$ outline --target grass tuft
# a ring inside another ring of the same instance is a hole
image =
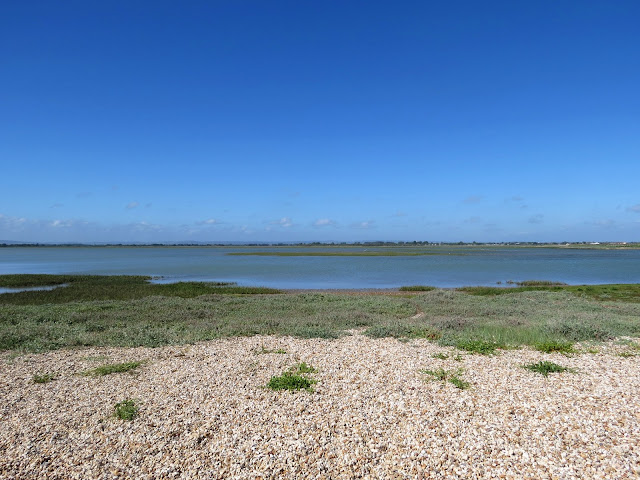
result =
[[[445,360],[449,358],[449,355],[446,353],[441,352],[439,353],[435,353],[431,355],[432,358],[441,359],[441,360]]]
[[[470,387],[470,383],[460,378],[460,376],[463,372],[463,369],[450,370],[446,370],[442,368],[438,368],[437,370],[430,370],[426,369],[419,372],[425,374],[432,376],[434,380],[437,380],[451,383],[455,386],[460,389],[467,389]]]
[[[266,349],[263,345],[260,350],[255,353],[260,354],[287,354],[287,351],[281,348],[277,349]]]
[[[369,328],[363,333],[367,336],[374,338],[384,338],[388,337],[399,338],[406,338],[413,339],[422,338],[430,340],[438,340],[442,335],[440,331],[432,327],[418,326],[408,324],[396,323],[398,324],[382,325],[377,325]]]
[[[32,378],[34,384],[43,384],[48,383],[52,381],[56,378],[54,374],[46,373],[42,373],[44,374],[34,374]]]
[[[292,368],[292,373],[305,374],[316,373],[317,371],[318,370],[304,362],[301,362]]]
[[[559,365],[549,361],[540,361],[540,362],[521,366],[524,368],[541,374],[546,377],[547,377],[549,373],[558,373],[568,371],[572,371],[570,368]]]
[[[103,376],[115,373],[119,373],[130,372],[138,368],[143,362],[139,361],[129,362],[124,363],[112,364],[103,365],[94,369],[83,372],[84,375],[93,376]]]
[[[477,354],[488,355],[492,355],[496,353],[496,349],[504,349],[508,346],[497,342],[492,342],[481,340],[466,340],[460,340],[455,343],[455,346],[459,349],[467,351],[471,353]]]
[[[268,383],[267,387],[273,390],[288,390],[293,391],[302,389],[310,392],[314,391],[311,387],[315,381],[303,376],[295,374],[289,371],[285,371],[281,376],[273,376]]]
[[[114,407],[115,411],[114,415],[119,419],[124,420],[131,421],[137,416],[139,412],[139,408],[135,400],[131,399],[127,399],[118,403]]]
[[[546,341],[544,342],[539,342],[534,345],[534,348],[539,351],[546,353],[563,353],[567,354],[572,353],[577,353],[572,342],[552,341]]]

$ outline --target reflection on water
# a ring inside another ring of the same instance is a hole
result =
[[[49,291],[61,287],[65,287],[69,284],[59,284],[61,285],[46,286],[28,287],[12,288],[0,287],[0,294],[9,293],[17,293],[27,291]]]
[[[405,285],[431,285],[439,287],[458,287],[468,285],[494,285],[499,282],[533,280],[545,280],[577,284],[620,283],[640,283],[640,250],[582,250],[578,249],[434,246],[423,250],[438,254],[426,256],[374,256],[370,257],[328,256],[229,256],[230,252],[263,251],[310,251],[333,252],[350,250],[336,247],[76,247],[0,248],[0,274],[35,273],[74,274],[129,274],[159,276],[162,282],[185,281],[211,281],[236,282],[240,285],[262,286],[280,288],[393,288]]]

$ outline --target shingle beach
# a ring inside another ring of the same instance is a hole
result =
[[[357,333],[335,340],[258,337],[232,338],[192,345],[155,348],[91,348],[15,356],[6,352],[0,355],[0,479],[167,479],[339,479],[362,478],[398,479],[435,478],[622,479],[640,478],[640,356],[620,357],[615,342],[596,347],[600,352],[575,355],[546,354],[528,349],[503,351],[493,356],[471,355],[421,340],[372,339]],[[315,367],[313,391],[275,391],[265,388],[271,377],[280,374],[301,361]],[[135,371],[98,377],[79,374],[108,362],[144,361]],[[460,377],[472,385],[465,391],[421,371],[438,369],[461,370]],[[140,407],[139,415],[130,422],[113,417],[115,403],[134,398]],[[574,370],[543,376],[521,366],[546,359]],[[49,383],[35,384],[32,376],[44,372],[55,373],[56,378]],[[448,353],[446,360],[432,357],[436,353]]]

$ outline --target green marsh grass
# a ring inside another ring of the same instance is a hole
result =
[[[576,353],[573,342],[551,341],[547,341],[545,342],[540,342],[535,344],[534,347],[537,350],[546,353],[562,353],[567,354]]]
[[[418,292],[424,292],[431,291],[436,289],[437,288],[432,286],[418,285],[414,285],[412,286],[403,286],[399,288],[399,291]]]
[[[21,352],[39,352],[71,347],[98,346],[150,347],[186,344],[226,337],[261,335],[288,335],[300,338],[338,338],[356,329],[373,338],[387,337],[431,340],[445,346],[471,345],[475,342],[485,342],[500,348],[549,343],[598,342],[616,337],[640,337],[640,305],[631,294],[606,301],[590,295],[577,294],[562,286],[520,291],[513,287],[508,295],[472,295],[464,291],[436,289],[416,295],[401,296],[396,292],[371,294],[366,292],[327,293],[323,292],[290,292],[263,294],[230,294],[234,286],[197,283],[165,285],[148,284],[147,277],[60,276],[56,279],[70,285],[53,291],[0,294],[0,349]],[[39,282],[50,284],[55,279],[39,277]],[[415,312],[424,312],[416,319]]]
[[[248,251],[246,252],[230,252],[225,255],[232,256],[266,256],[289,257],[377,257],[400,256],[420,256],[443,255],[444,253],[433,252],[399,251],[357,251],[347,252],[343,251],[325,252],[316,252],[310,251],[306,252],[274,251],[252,252]]]
[[[242,287],[231,283],[215,282],[183,282],[164,284],[150,283],[151,277],[145,276],[112,276],[90,275],[0,275],[0,286],[25,287],[57,285],[68,285],[46,291],[29,291],[0,294],[0,304],[29,305],[107,300],[132,300],[155,296],[189,298],[212,294],[251,295],[260,294],[272,294],[281,293],[280,290],[261,287]]]

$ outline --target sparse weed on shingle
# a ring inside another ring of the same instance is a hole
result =
[[[573,342],[551,341],[547,341],[543,342],[535,343],[534,348],[537,350],[546,353],[563,353],[565,354],[576,353]]]
[[[304,362],[300,362],[292,367],[279,376],[272,376],[266,387],[275,390],[288,390],[292,391],[304,389],[309,392],[313,392],[312,385],[318,382],[307,375],[317,372],[317,369],[310,365]]]
[[[438,352],[440,353],[435,353],[431,355],[432,358],[441,359],[441,360],[445,360],[449,358],[449,356],[448,354],[443,352]]]
[[[472,385],[468,382],[460,378],[463,372],[461,368],[454,370],[446,370],[442,368],[438,368],[437,370],[433,370],[425,369],[419,372],[425,374],[432,376],[434,380],[440,380],[438,381],[448,382],[460,389],[468,389]]]
[[[624,351],[617,354],[617,356],[624,358],[629,358],[633,357],[640,356],[640,354],[639,352],[629,351]]]
[[[44,373],[42,374],[34,374],[32,378],[33,383],[36,384],[41,384],[48,383],[52,381],[56,378],[55,374],[48,373]]]
[[[309,365],[303,361],[292,368],[291,371],[293,373],[303,374],[307,374],[316,373],[318,369],[316,369],[310,365]]]
[[[576,372],[572,369],[559,365],[549,361],[541,361],[531,364],[523,365],[522,367],[531,371],[542,374],[543,376],[547,377],[549,373],[559,373],[567,371],[574,373]]]
[[[136,401],[132,399],[127,399],[123,401],[118,403],[114,407],[115,412],[114,414],[118,419],[124,420],[131,421],[137,416],[139,412],[139,408]]]
[[[115,373],[119,373],[130,372],[138,368],[144,362],[140,361],[135,361],[133,362],[127,362],[123,363],[102,365],[102,366],[84,372],[81,374],[88,376],[103,376]]]
[[[316,381],[303,376],[292,373],[289,371],[285,371],[281,376],[272,376],[266,387],[275,390],[288,390],[292,391],[304,389],[309,392],[313,392],[312,386]]]
[[[260,350],[256,351],[256,354],[287,354],[287,351],[281,348],[275,349],[267,349],[263,346],[262,345]]]

